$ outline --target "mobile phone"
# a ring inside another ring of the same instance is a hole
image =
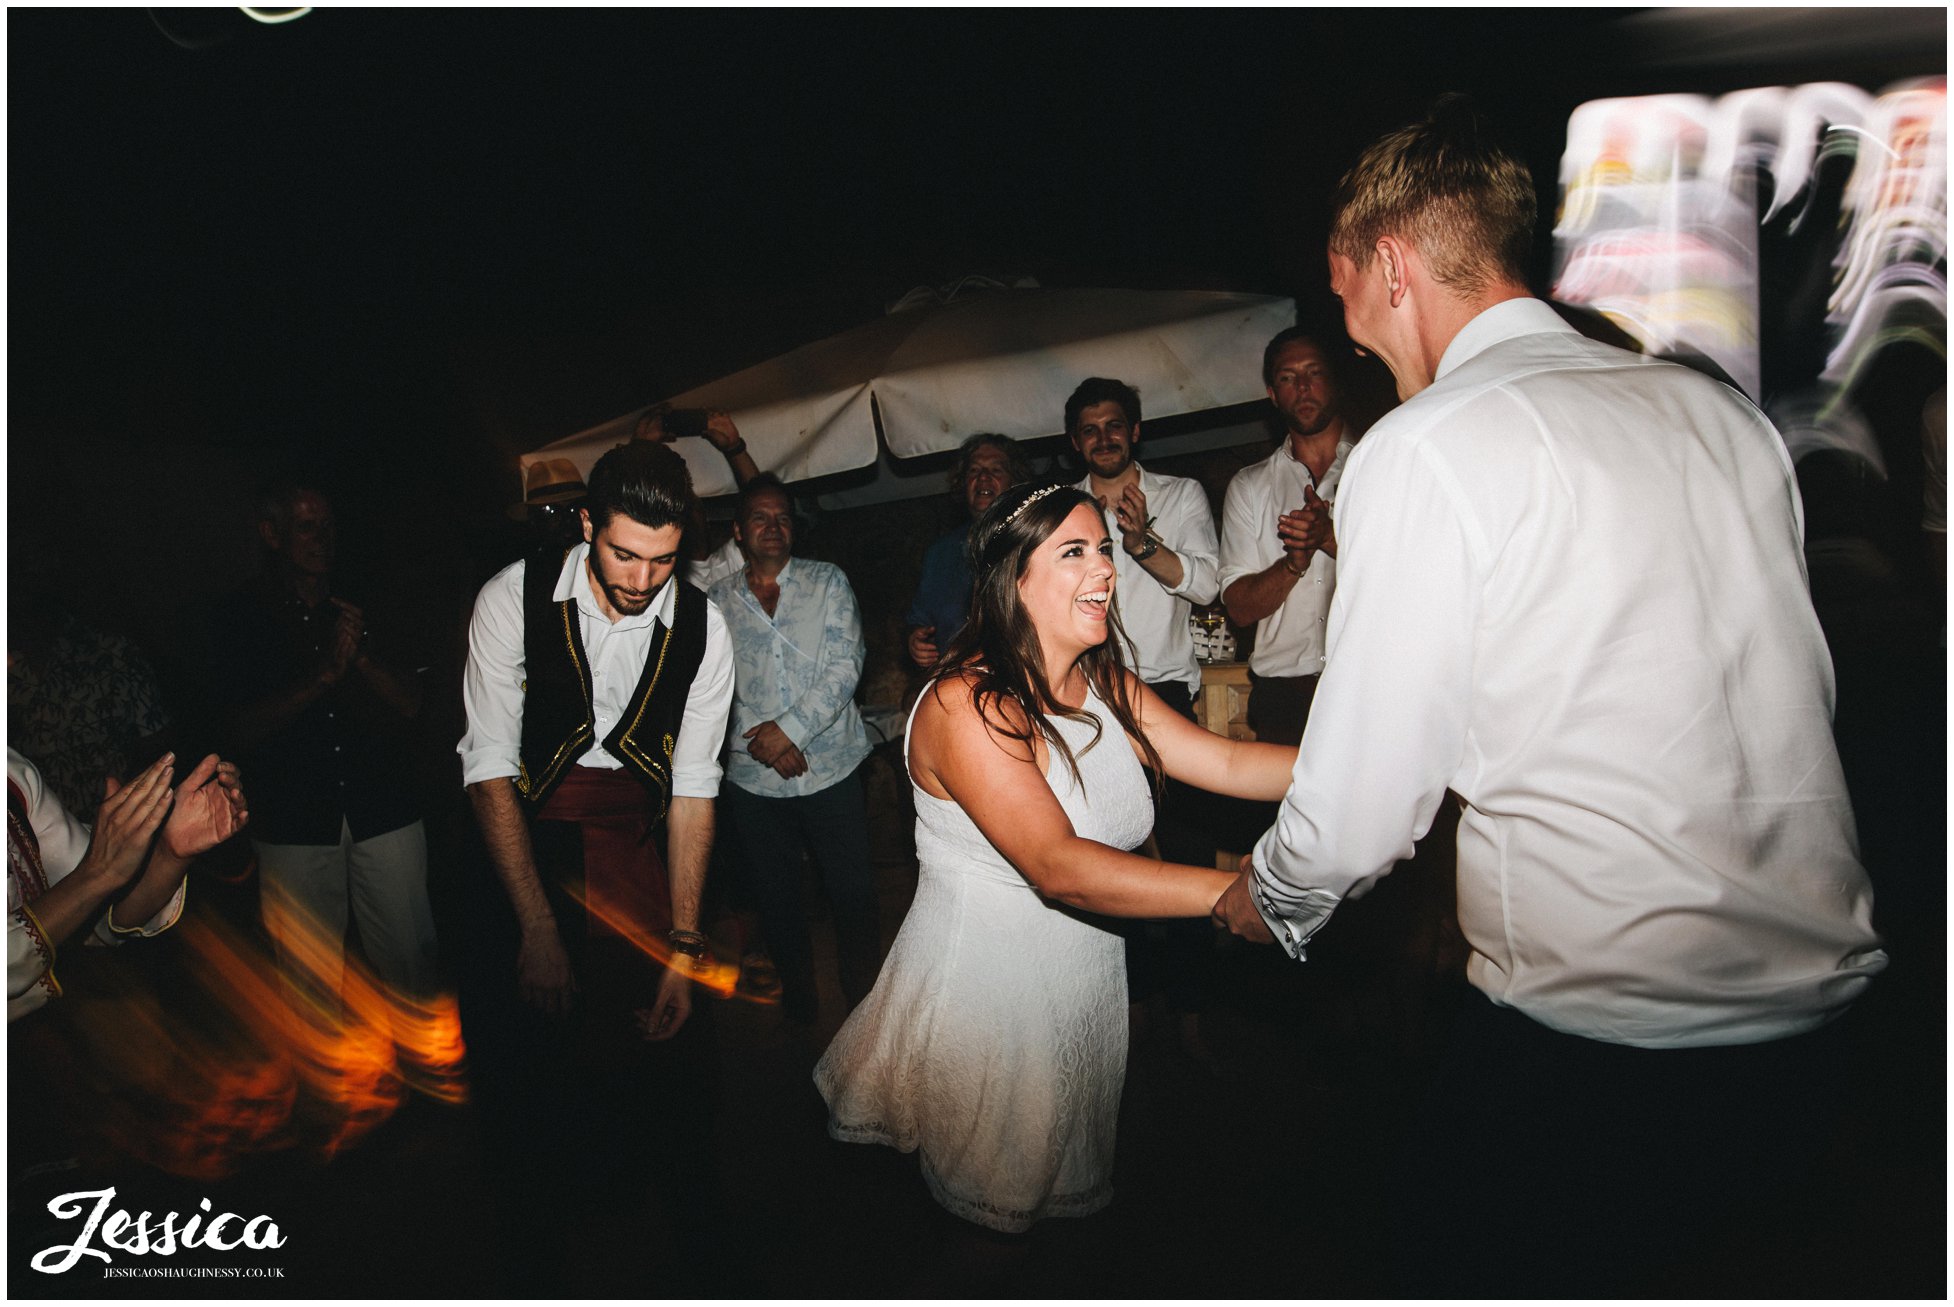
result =
[[[663,430],[671,437],[701,437],[705,435],[710,416],[706,409],[689,408],[669,410],[662,415]]]

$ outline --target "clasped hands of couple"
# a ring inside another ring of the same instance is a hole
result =
[[[1254,873],[1252,855],[1243,855],[1238,868],[1239,874],[1212,906],[1210,915],[1215,924],[1252,943],[1269,944],[1276,941],[1250,895],[1249,884]]]

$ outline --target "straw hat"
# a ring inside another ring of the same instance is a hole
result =
[[[574,461],[562,458],[548,458],[533,463],[525,469],[525,492],[523,502],[509,507],[509,515],[518,519],[524,518],[529,507],[574,502],[587,494],[587,487]]]

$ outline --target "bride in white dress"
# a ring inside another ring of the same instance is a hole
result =
[[[844,1025],[814,1071],[835,1138],[918,1151],[929,1192],[952,1213],[993,1229],[1017,1233],[1044,1217],[1089,1215],[1109,1202],[1114,1136],[1127,1052],[1127,999],[1122,938],[1077,913],[1156,918],[1206,916],[1234,873],[1165,863],[1131,853],[1152,828],[1152,795],[1143,765],[1214,792],[1273,802],[1284,795],[1296,749],[1231,741],[1182,718],[1121,666],[1115,628],[1113,546],[1097,503],[1074,487],[1017,488],[999,499],[971,530],[974,595],[970,619],[911,713],[906,752],[917,810],[918,891],[874,988]]]

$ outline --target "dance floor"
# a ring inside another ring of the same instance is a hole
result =
[[[1120,1123],[1115,1203],[1093,1218],[1049,1223],[1017,1241],[977,1235],[929,1201],[912,1156],[829,1140],[809,1071],[840,1019],[825,920],[815,930],[827,986],[820,1024],[794,1028],[773,1008],[733,1000],[713,1003],[722,1086],[713,1148],[728,1252],[705,1277],[678,1274],[664,1203],[687,1203],[704,1189],[696,1176],[655,1176],[655,1199],[606,1210],[583,1231],[554,1297],[878,1298],[883,1297],[1367,1297],[1390,1291],[1381,1233],[1385,1174],[1457,995],[1448,941],[1394,950],[1376,945],[1417,912],[1420,878],[1443,870],[1414,863],[1336,920],[1308,965],[1222,940],[1205,1031],[1211,1061],[1184,1052],[1172,1014],[1155,1004],[1135,1042]],[[131,1161],[93,1157],[78,1171],[20,1177],[46,1107],[14,1077],[9,1106],[11,1162],[9,1294],[16,1297],[506,1297],[512,1293],[472,1108],[410,1095],[389,1120],[328,1161],[302,1147],[262,1155],[215,1183],[179,1179]],[[1853,1108],[1832,1136],[1784,1141],[1817,1158],[1812,1182],[1695,1257],[1668,1259],[1666,1288],[1678,1296],[1936,1298],[1945,1296],[1945,888],[1934,799],[1944,781],[1891,744],[1921,710],[1902,682],[1878,694],[1847,687],[1839,727],[1895,963],[1852,1015],[1860,1028]],[[52,1276],[27,1268],[34,1252],[76,1239],[78,1223],[47,1214],[48,1197],[113,1185],[129,1212],[230,1212],[274,1218],[285,1241],[277,1250],[117,1258],[116,1267],[276,1267],[278,1276],[229,1280],[177,1276],[112,1287],[93,1258]],[[882,856],[878,868],[888,935],[900,920],[915,874],[906,858]]]

